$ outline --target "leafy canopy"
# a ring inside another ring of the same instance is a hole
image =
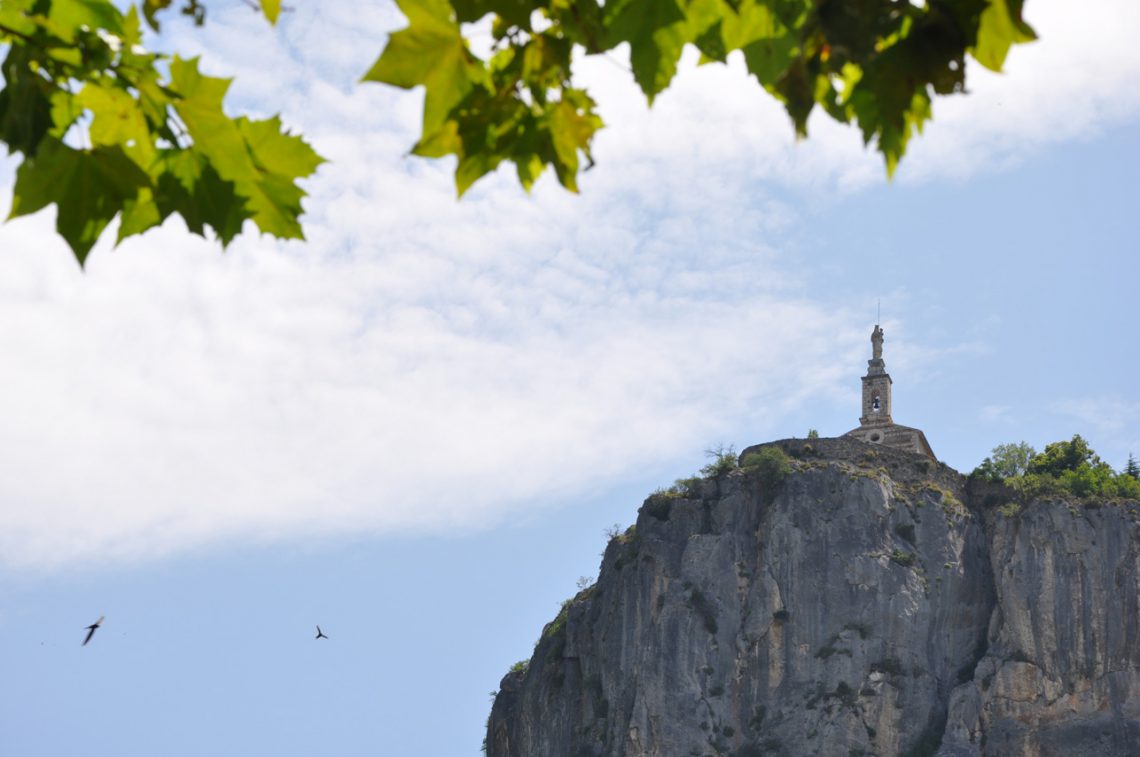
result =
[[[489,0],[396,0],[410,25],[392,36],[379,59],[363,79],[409,88],[421,85],[426,89],[422,136],[412,152],[427,156],[457,155],[456,183],[460,195],[478,178],[505,161],[514,162],[521,184],[528,189],[546,165],[552,166],[563,186],[575,191],[580,152],[591,165],[590,144],[602,123],[588,94],[573,82],[573,64],[584,55],[605,55],[626,44],[633,77],[650,103],[670,85],[686,45],[698,48],[702,63],[722,62],[737,50],[760,86],[784,104],[798,135],[806,137],[808,118],[817,105],[837,121],[857,123],[865,139],[882,153],[891,174],[912,137],[930,117],[932,97],[965,91],[965,59],[968,54],[986,67],[999,72],[1012,45],[1036,38],[1022,17],[1024,0],[929,0],[923,4],[898,0]],[[462,27],[489,19],[494,41],[491,55],[483,61],[470,52]]]
[[[723,62],[737,50],[759,85],[783,104],[798,135],[806,136],[809,116],[817,106],[837,121],[856,124],[893,172],[910,139],[931,116],[932,97],[965,91],[967,54],[991,70],[1000,70],[1012,45],[1035,39],[1022,17],[1022,0],[682,0],[396,0],[409,25],[393,34],[362,80],[425,90],[422,135],[411,151],[422,157],[456,156],[455,181],[459,194],[505,162],[513,164],[520,184],[528,190],[548,166],[565,188],[576,192],[578,172],[593,165],[590,145],[603,123],[588,92],[574,82],[574,64],[584,56],[628,51],[631,74],[650,103],[671,84],[686,45],[699,49],[702,63]],[[145,27],[158,34],[161,16],[176,0],[142,0],[129,4],[107,0],[0,0],[0,142],[21,155],[10,218],[57,205],[57,229],[81,263],[107,226],[119,217],[118,239],[143,232],[178,213],[192,232],[203,235],[208,226],[225,247],[249,219],[263,232],[282,238],[302,238],[300,179],[311,175],[322,161],[309,145],[283,128],[278,118],[258,120],[227,115],[223,103],[229,81],[202,75],[196,60],[154,54],[143,47]],[[472,25],[489,22],[494,43],[486,60],[472,53],[468,38]],[[244,0],[274,24],[283,10],[280,0]],[[180,0],[178,10],[201,24],[207,15],[203,0]]]
[[[1034,456],[1029,462],[1027,472],[1037,474],[1059,476],[1067,472],[1079,470],[1083,466],[1098,468],[1106,465],[1078,433],[1071,440],[1048,443],[1043,452]]]
[[[81,263],[110,222],[119,216],[118,240],[161,224],[172,214],[179,214],[192,232],[202,235],[208,226],[225,247],[250,219],[261,231],[282,238],[304,238],[299,219],[303,194],[295,180],[312,174],[323,160],[301,138],[288,134],[277,117],[260,120],[226,115],[222,105],[230,81],[202,75],[196,59],[166,58],[143,48],[142,18],[157,31],[156,12],[170,5],[173,0],[148,0],[123,12],[108,0],[0,0],[0,38],[4,87],[0,92],[0,140],[24,159],[17,169],[10,219],[35,212],[51,204],[57,205],[57,229]],[[281,3],[261,0],[265,17],[275,20]],[[201,19],[202,7],[193,1],[182,9]]]

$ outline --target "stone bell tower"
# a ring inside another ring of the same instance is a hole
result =
[[[889,425],[893,423],[891,416],[891,393],[892,379],[886,372],[885,363],[882,357],[883,331],[877,323],[871,336],[872,348],[872,359],[868,361],[868,373],[862,379],[862,414],[860,418],[860,426],[879,425]]]
[[[872,357],[868,362],[868,372],[862,379],[862,413],[859,427],[848,432],[844,436],[856,438],[869,443],[880,444],[921,454],[936,459],[929,444],[921,430],[894,423],[892,416],[892,380],[886,369],[882,354],[884,332],[877,323],[871,335]]]

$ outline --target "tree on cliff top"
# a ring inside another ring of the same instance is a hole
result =
[[[421,135],[411,152],[422,157],[457,156],[455,179],[459,194],[504,162],[513,162],[520,184],[528,190],[548,165],[565,188],[575,192],[581,165],[592,166],[591,143],[602,122],[587,91],[574,83],[574,63],[583,56],[628,49],[631,74],[650,102],[672,82],[684,47],[694,45],[705,62],[721,62],[737,50],[760,86],[784,104],[798,136],[806,136],[808,117],[816,106],[838,121],[857,124],[865,140],[883,154],[890,175],[912,137],[931,116],[932,97],[966,91],[966,55],[999,72],[1011,46],[1035,38],[1023,20],[1021,0],[740,0],[398,0],[409,26],[392,34],[363,80],[426,90]],[[222,105],[230,81],[201,75],[197,60],[149,53],[142,44],[175,0],[140,0],[123,11],[111,0],[0,0],[0,49],[4,87],[0,92],[0,140],[20,156],[10,218],[57,204],[57,229],[81,263],[110,222],[119,216],[119,241],[180,214],[191,231],[203,235],[208,225],[224,247],[251,219],[260,231],[282,238],[303,238],[300,179],[312,174],[322,160],[306,142],[285,130],[277,117],[259,120],[227,116]],[[466,36],[472,24],[489,21],[494,43],[486,61],[472,54]],[[281,0],[244,0],[274,24],[282,9]],[[180,11],[201,23],[207,18],[203,0],[179,0]]]
[[[1140,466],[1130,452],[1129,454],[1129,458],[1123,473],[1135,479],[1140,480]]]
[[[1006,482],[1027,496],[1071,495],[1080,498],[1107,498],[1140,499],[1140,479],[1127,468],[1119,475],[1092,450],[1088,443],[1079,434],[1066,441],[1048,443],[1042,453],[1032,454],[1032,448],[1024,443],[999,445],[971,475]],[[1135,468],[1135,462],[1130,456],[1130,465]],[[1026,464],[1026,451],[1030,455]]]
[[[1060,476],[1067,472],[1079,471],[1083,466],[1093,469],[1108,467],[1090,447],[1085,439],[1078,434],[1070,440],[1048,443],[1043,452],[1034,456],[1030,461],[1026,472],[1037,474],[1045,474],[1053,476]]]
[[[986,457],[972,475],[979,475],[992,480],[1000,480],[1023,475],[1027,472],[1029,464],[1037,453],[1033,447],[1023,441],[1018,443],[1000,444],[993,448],[990,456]]]

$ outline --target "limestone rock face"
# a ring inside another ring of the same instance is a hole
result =
[[[795,457],[795,471],[777,483],[742,470],[701,482],[687,497],[650,496],[633,529],[608,544],[597,583],[571,600],[544,630],[529,665],[504,677],[489,720],[486,746],[489,757],[841,755],[1140,755],[1140,536],[1134,511],[1123,507],[1073,510],[1061,504],[1036,503],[1015,515],[1001,515],[990,492],[988,507],[972,500],[963,477],[923,456],[846,439],[778,442]]]
[[[1015,518],[990,517],[990,548],[999,603],[992,619],[988,652],[969,681],[954,691],[941,756],[993,754],[1030,755],[1139,755],[1140,749],[1140,534],[1135,507],[1070,508],[1062,504],[1035,503]]]

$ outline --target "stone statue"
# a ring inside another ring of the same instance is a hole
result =
[[[873,360],[882,360],[882,355],[883,331],[877,323],[871,336],[873,348]]]

